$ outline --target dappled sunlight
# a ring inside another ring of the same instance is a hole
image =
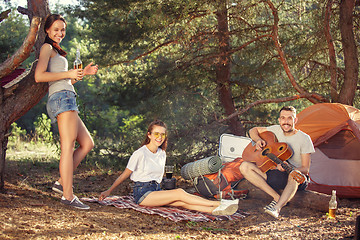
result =
[[[51,190],[52,183],[58,178],[58,168],[49,168],[50,162],[34,165],[26,161],[8,161],[5,188],[8,192],[0,194],[0,239],[11,239],[57,239],[117,239],[121,238],[130,239],[325,239],[332,238],[337,239],[354,234],[355,217],[360,214],[360,206],[358,201],[340,201],[338,214],[336,219],[328,219],[325,213],[307,209],[298,209],[294,206],[290,205],[283,208],[281,216],[276,220],[263,213],[263,208],[267,203],[269,199],[260,199],[250,195],[247,199],[241,200],[239,206],[240,210],[245,211],[250,215],[240,220],[207,222],[173,222],[160,216],[144,214],[130,209],[121,209],[111,206],[105,206],[95,203],[90,203],[90,210],[78,210],[67,207],[61,204],[59,195]],[[74,193],[80,197],[97,197],[100,192],[108,188],[121,172],[116,172],[109,169],[100,169],[84,165],[74,174]],[[131,191],[129,180],[120,187],[114,191],[114,195],[128,195]],[[176,175],[178,186],[190,191],[193,190],[189,181],[185,181]],[[326,233],[326,238],[322,235]],[[23,169],[20,173],[19,169]]]
[[[17,161],[26,160],[26,159],[34,161],[35,160],[42,162],[47,162],[52,161],[55,159],[59,159],[60,153],[58,146],[52,144],[40,142],[26,141],[19,141],[14,145],[10,143],[6,152],[6,157],[8,160]]]

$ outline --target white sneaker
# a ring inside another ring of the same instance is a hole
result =
[[[275,218],[278,218],[279,216],[280,211],[275,209],[276,208],[272,207],[266,206],[265,209],[265,213],[269,214],[270,215]]]
[[[226,204],[230,205],[234,204],[238,205],[239,203],[239,199],[231,200],[225,199],[221,199],[221,204]]]
[[[212,214],[215,215],[233,215],[238,209],[238,204],[222,203],[220,203],[220,205],[212,211]]]
[[[272,208],[278,203],[274,200],[266,206],[265,205],[264,210],[266,210],[268,208]]]

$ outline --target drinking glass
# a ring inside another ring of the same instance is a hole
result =
[[[167,179],[171,179],[172,177],[174,166],[171,166],[167,165],[166,167],[165,165],[165,169],[166,177]]]

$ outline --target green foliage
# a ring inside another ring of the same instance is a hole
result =
[[[99,167],[110,166],[117,169],[125,165],[131,153],[139,147],[146,133],[147,126],[153,119],[161,119],[167,123],[169,132],[168,161],[179,166],[190,161],[217,154],[219,136],[225,132],[229,132],[228,126],[217,121],[225,117],[224,108],[219,101],[216,67],[219,60],[219,40],[217,11],[221,10],[222,1],[171,0],[167,1],[149,0],[96,0],[92,1],[80,1],[81,5],[64,8],[56,5],[56,12],[63,14],[68,22],[67,35],[61,44],[68,53],[69,67],[75,57],[75,48],[80,48],[82,60],[85,66],[92,61],[100,65],[97,76],[86,77],[75,85],[81,117],[94,138],[96,148],[87,156],[86,161]],[[258,100],[283,97],[297,94],[285,72],[271,38],[273,19],[272,12],[263,1],[248,0],[250,1],[232,1],[227,5],[231,64],[231,78],[229,84],[236,109],[241,109]],[[288,64],[298,84],[307,90],[329,97],[329,64],[326,41],[323,32],[323,13],[324,1],[305,0],[301,1],[288,0],[286,1],[272,1],[278,10],[279,18],[279,39],[285,52]],[[300,111],[311,103],[305,100],[297,100],[287,103],[259,105],[239,117],[246,130],[254,126],[276,123],[280,106],[292,104]],[[0,36],[0,59],[7,55],[21,44],[20,37],[28,33],[24,21],[13,16],[0,26],[5,35]],[[40,128],[40,122],[35,118],[44,119],[46,98],[41,103],[18,121],[18,125],[30,132]],[[337,50],[337,62],[339,67],[344,67],[337,11],[339,6],[334,3],[331,21],[331,30]],[[339,86],[343,80],[343,75],[339,74]],[[355,100],[355,106],[359,107],[359,96]],[[13,39],[18,45],[10,44],[9,39]],[[357,39],[360,33],[355,32]]]
[[[15,122],[11,124],[11,134],[8,139],[10,144],[17,145],[21,140],[25,139],[26,135],[26,130],[25,130],[18,126],[16,122]]]
[[[8,18],[3,20],[0,24],[0,62],[4,62],[8,57],[15,53],[18,48],[22,45],[23,41],[27,35],[29,23],[21,14],[17,13],[15,8],[13,8]],[[1,11],[1,6],[0,9]]]
[[[94,117],[88,117],[88,127],[91,128],[98,123],[104,127],[97,127],[97,130],[92,135],[95,142],[95,147],[90,153],[87,162],[96,166],[101,169],[110,166],[116,169],[120,169],[125,166],[132,152],[141,146],[141,142],[146,133],[146,122],[144,125],[144,120],[142,116],[130,115],[124,115],[120,118],[117,116],[118,111],[104,111]],[[123,125],[119,126],[122,121]]]
[[[11,134],[8,140],[8,149],[6,155],[7,159],[12,160],[17,160],[19,167],[18,172],[22,174],[28,172],[30,168],[40,166],[44,168],[51,169],[58,168],[58,161],[59,156],[57,154],[58,152],[55,146],[51,143],[46,142],[42,140],[38,141],[35,137],[30,140],[26,131],[20,127],[14,122],[11,126]]]
[[[18,168],[19,174],[23,174],[26,175],[31,169],[35,168],[39,168],[51,170],[58,169],[58,164],[59,156],[54,145],[46,143],[39,141],[29,141],[26,139],[22,139],[16,142],[9,142],[8,149],[6,155],[7,160],[16,161]]]
[[[51,143],[53,140],[53,134],[51,130],[51,119],[48,118],[46,114],[42,113],[37,119],[34,123],[35,129],[35,138],[37,141],[41,141],[47,143]]]
[[[146,124],[156,117],[163,120],[169,125],[170,137],[168,155],[170,160],[180,164],[212,154],[216,154],[218,139],[221,133],[228,131],[226,125],[219,124],[215,120],[224,117],[223,108],[219,103],[214,68],[217,61],[218,39],[216,34],[218,2],[178,1],[119,1],[106,1],[98,0],[93,2],[81,1],[82,6],[74,9],[75,14],[83,19],[93,31],[89,33],[89,38],[94,39],[100,48],[89,54],[99,63],[104,66],[115,64],[113,67],[100,70],[99,78],[89,81],[86,95],[95,96],[97,101],[102,103],[101,108],[92,108],[92,100],[87,97],[87,125],[94,129],[100,128],[96,136],[115,138],[119,145],[115,148],[123,152],[128,150],[121,150],[121,139],[131,139],[112,126],[124,127],[125,119],[130,116],[142,116],[143,122],[142,127],[146,128]],[[279,61],[271,37],[265,37],[246,46],[241,47],[262,34],[271,34],[272,28],[273,16],[265,4],[254,1],[235,3],[228,8],[229,14],[230,41],[232,49],[240,48],[231,54],[232,65],[230,86],[237,109],[259,99],[284,97],[295,93]],[[310,88],[314,85],[309,78],[302,79],[301,71],[308,58],[306,50],[320,41],[315,37],[319,30],[315,22],[309,22],[308,16],[318,16],[319,7],[316,2],[310,1],[304,4],[313,4],[312,8],[299,13],[299,4],[288,0],[278,7],[281,20],[280,34],[286,53],[290,55],[289,62],[300,82]],[[283,104],[271,104],[253,109],[241,118],[246,130],[257,124],[267,125],[276,122],[279,107]],[[135,61],[127,61],[155,48],[164,43],[163,47]],[[306,101],[299,100],[292,103],[300,109],[308,105]],[[324,76],[316,75],[316,86],[325,81]],[[312,33],[307,29],[305,25],[312,26]],[[304,33],[311,40],[301,38]],[[124,60],[125,64],[116,64]],[[101,141],[102,146],[107,141]]]

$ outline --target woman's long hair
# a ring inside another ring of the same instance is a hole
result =
[[[158,126],[163,127],[165,128],[166,132],[167,133],[167,127],[165,123],[160,120],[154,120],[148,127],[148,129],[146,133],[145,138],[142,144],[142,146],[147,144],[150,143],[150,140],[148,136],[149,132],[151,134],[154,127],[154,126]],[[165,151],[166,151],[167,146],[168,138],[167,134],[164,141],[160,146],[161,149]]]
[[[44,26],[44,30],[46,34],[46,35],[44,43],[47,43],[54,47],[60,55],[65,57],[67,54],[60,46],[59,44],[54,41],[48,36],[47,31],[52,25],[55,21],[60,20],[64,22],[66,27],[67,25],[67,24],[65,20],[61,15],[57,14],[51,14],[46,18]]]

